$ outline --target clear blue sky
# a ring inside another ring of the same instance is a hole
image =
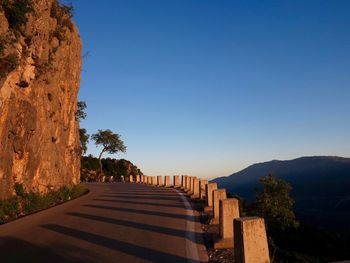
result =
[[[350,156],[350,1],[291,1],[262,1],[170,0],[154,1],[150,0],[98,1],[74,0],[75,14],[74,19],[79,28],[85,52],[91,53],[84,61],[79,99],[88,102],[88,117],[82,124],[90,134],[100,129],[110,129],[120,134],[128,148],[127,154],[117,154],[115,158],[126,158],[137,164],[145,174],[154,175],[188,174],[211,178],[230,174],[253,163],[275,159],[288,159],[308,155],[327,155]],[[88,152],[97,155],[99,149],[90,143]]]

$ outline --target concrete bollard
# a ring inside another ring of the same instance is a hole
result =
[[[206,185],[208,184],[208,180],[200,180],[199,183],[199,194],[201,199],[205,198],[206,194],[205,195],[206,189]]]
[[[265,227],[264,219],[257,217],[242,217],[234,220],[234,255],[236,263],[268,263],[270,262],[268,245],[266,232]]]
[[[140,183],[140,175],[136,175],[136,181],[134,182],[139,183]]]
[[[188,180],[187,184],[188,182],[187,189],[186,193],[189,194],[191,192],[192,182],[192,178],[194,177],[190,176],[189,175]]]
[[[170,176],[165,176],[164,179],[165,177],[165,182],[164,186],[167,187],[171,187]]]
[[[204,208],[204,212],[212,212],[213,210],[213,200],[212,195],[213,191],[217,189],[217,183],[208,183],[206,186],[206,207]]]
[[[164,186],[163,180],[163,176],[157,176],[157,186],[162,187],[160,186]]]
[[[152,185],[157,186],[157,176],[152,176]]]
[[[181,178],[181,189],[184,190],[185,189],[185,185],[186,179],[185,180],[186,176],[184,175],[182,175]]]
[[[174,177],[173,175],[173,187],[175,188],[179,188],[181,186],[180,181],[180,176],[179,175],[175,175]]]
[[[190,190],[190,184],[191,180],[190,176],[187,176],[186,179],[186,187],[184,191],[187,192]]]
[[[114,180],[114,176],[110,176],[109,178],[109,182],[112,183]]]
[[[191,183],[190,194],[191,196],[194,192],[194,183],[195,179],[199,179],[198,178],[194,176],[195,177],[192,177]]]
[[[210,222],[210,224],[218,224],[219,222],[219,201],[227,198],[226,193],[226,189],[216,189],[218,190],[214,190],[212,196],[213,194],[213,217]]]
[[[183,191],[185,192],[187,189],[187,185],[188,179],[187,181],[187,176],[184,176],[184,186]]]
[[[193,186],[194,178],[196,177],[191,176],[190,179],[189,184],[189,188],[187,192],[187,195],[191,196],[193,193]]]
[[[200,190],[199,187],[199,180],[198,178],[194,178],[193,183],[193,194],[189,197],[192,199],[196,199],[200,197],[199,190]]]
[[[233,220],[239,217],[239,203],[238,199],[232,198],[221,200],[219,202],[219,227],[220,239],[214,243],[214,249],[224,249],[233,248],[234,244],[233,242],[234,238],[234,229]]]
[[[141,177],[141,181],[144,185],[146,181],[145,176],[146,175],[142,175]]]
[[[148,176],[147,179],[147,184],[150,185],[152,184],[151,178],[152,180],[151,176]]]

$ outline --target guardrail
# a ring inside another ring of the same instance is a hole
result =
[[[235,263],[265,263],[270,262],[267,238],[264,219],[257,217],[240,217],[239,210],[239,204],[238,199],[232,198],[227,198],[226,189],[218,189],[217,183],[208,183],[208,180],[202,180],[194,176],[180,175],[173,176],[173,183],[170,182],[170,176],[147,176],[143,175],[134,177],[130,176],[129,183],[136,183],[152,185],[159,187],[171,187],[178,188],[185,192],[191,199],[204,199],[206,204],[204,212],[212,216],[210,224],[219,224],[219,239],[214,241],[214,249],[221,249],[234,248]]]

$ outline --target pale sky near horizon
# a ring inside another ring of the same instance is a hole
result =
[[[325,155],[350,157],[350,1],[247,1],[181,0],[157,1],[153,0],[95,1],[73,0],[75,11],[74,19],[80,31],[84,49],[89,55],[84,59],[79,99],[88,102],[87,119],[80,124],[91,134],[100,129],[110,129],[120,134],[128,148],[127,154],[117,154],[112,157],[129,159],[148,175],[188,174],[210,178],[229,175],[253,163],[277,159],[290,159],[302,156]],[[96,156],[99,150],[91,141],[88,152]]]

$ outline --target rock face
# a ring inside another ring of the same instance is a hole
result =
[[[72,22],[70,16],[71,8],[58,5],[57,0],[39,0],[17,1],[5,0],[0,3],[0,200],[14,194],[14,183],[21,183],[27,191],[35,191],[44,192],[50,189],[56,189],[63,185],[77,184],[80,180],[80,159],[79,124],[75,117],[77,106],[77,95],[79,88],[81,65],[81,41],[76,27]],[[17,5],[21,2],[22,6]]]

